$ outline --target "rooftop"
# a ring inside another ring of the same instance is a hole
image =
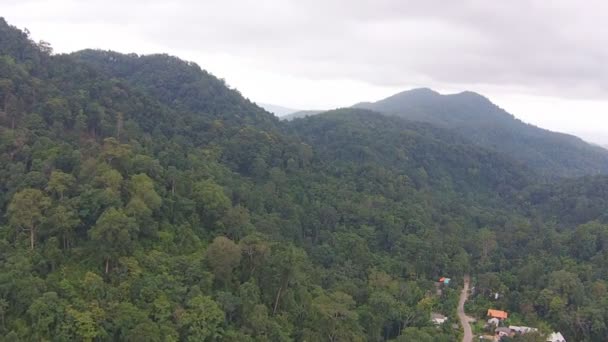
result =
[[[492,309],[488,309],[487,316],[502,319],[507,319],[508,317],[508,313],[504,311]]]

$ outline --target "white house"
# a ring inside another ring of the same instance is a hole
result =
[[[550,334],[546,341],[549,342],[566,342],[565,338],[563,336],[560,332],[554,332]]]
[[[447,317],[441,314],[437,313],[432,313],[431,316],[431,320],[434,324],[439,325],[440,325],[446,322],[448,319]]]
[[[499,326],[500,322],[501,321],[497,318],[492,318],[487,321],[488,325],[490,325]]]

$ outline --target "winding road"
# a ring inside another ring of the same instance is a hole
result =
[[[457,312],[460,322],[464,330],[464,334],[462,342],[473,342],[473,336],[471,327],[470,323],[472,319],[471,317],[467,316],[464,310],[464,305],[468,298],[469,292],[470,279],[469,275],[464,275],[464,286],[460,296]]]

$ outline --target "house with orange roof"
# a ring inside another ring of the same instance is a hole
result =
[[[488,309],[487,316],[492,318],[496,318],[500,320],[504,320],[508,318],[508,313],[504,311],[492,309]]]

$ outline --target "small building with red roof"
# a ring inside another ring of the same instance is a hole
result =
[[[508,318],[508,313],[504,311],[492,309],[488,309],[487,316],[489,317],[496,318],[502,320],[504,320]]]

